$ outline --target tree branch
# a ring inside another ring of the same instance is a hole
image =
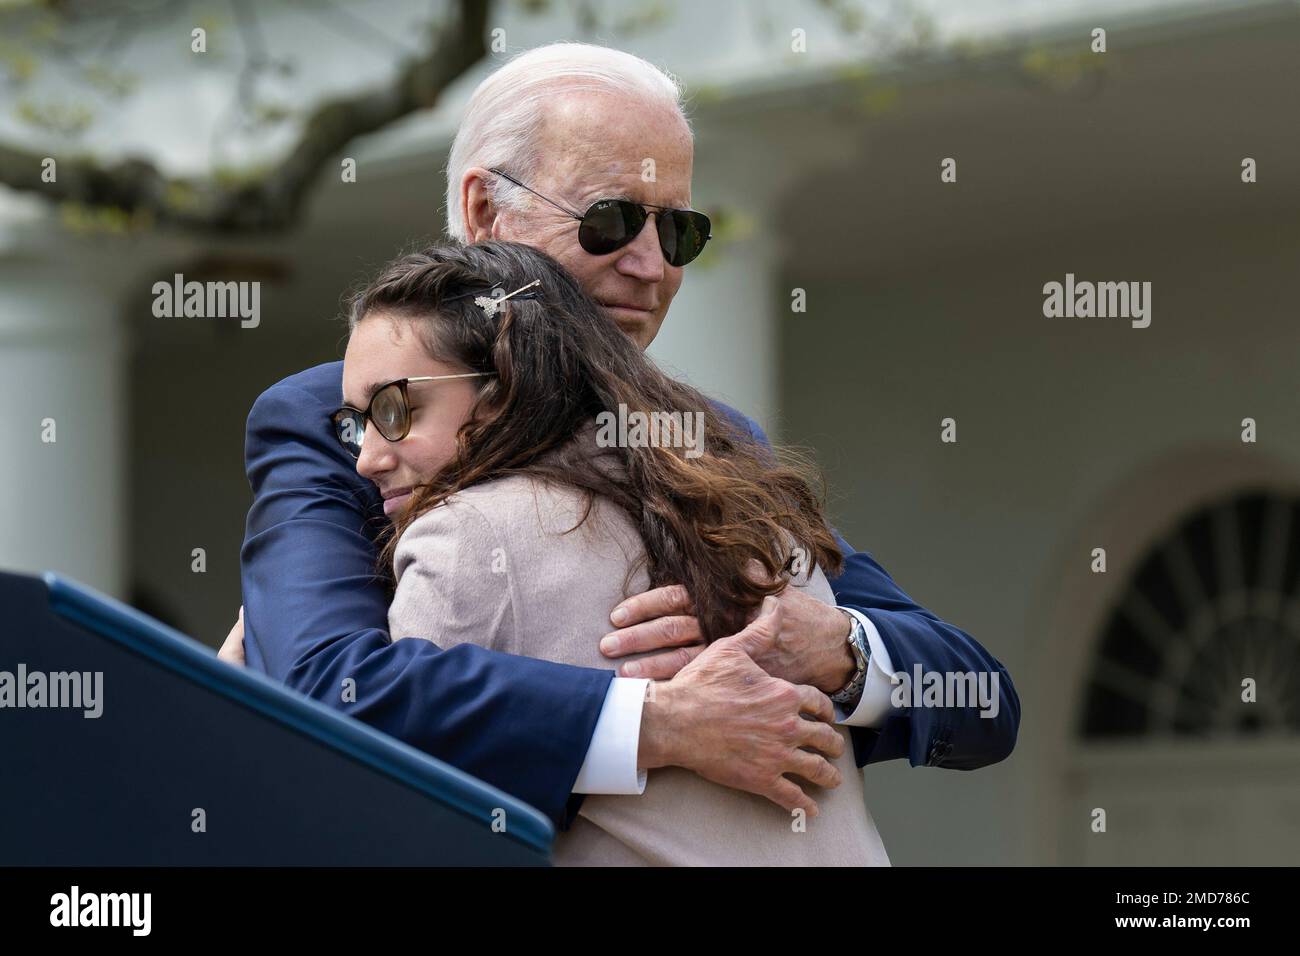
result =
[[[203,233],[260,233],[286,230],[298,221],[307,193],[328,161],[356,137],[375,131],[413,112],[434,106],[446,87],[486,54],[485,31],[488,7],[486,0],[457,0],[457,13],[431,44],[428,52],[407,62],[388,86],[328,100],[318,105],[304,121],[300,137],[282,160],[254,181],[222,186],[215,178],[200,180],[169,178],[148,161],[133,158],[108,165],[83,156],[58,157],[57,182],[41,182],[41,153],[0,142],[0,181],[14,189],[91,206],[111,206],[133,216],[144,215],[159,225]]]

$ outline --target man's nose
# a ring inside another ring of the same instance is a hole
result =
[[[638,235],[624,250],[624,254],[618,260],[616,264],[617,271],[645,282],[658,282],[664,278],[665,261],[659,239],[657,227],[658,212],[651,212]]]
[[[367,426],[364,431],[360,454],[357,459],[356,468],[358,474],[367,479],[374,480],[379,476],[392,471],[396,464],[396,458],[393,453],[392,446],[373,426]]]

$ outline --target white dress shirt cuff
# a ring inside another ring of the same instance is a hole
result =
[[[841,607],[843,611],[849,613],[864,626],[871,653],[871,657],[862,695],[852,713],[847,715],[839,704],[833,705],[837,723],[852,726],[879,728],[883,725],[892,708],[893,668],[892,662],[875,625],[864,613],[853,608]]]
[[[613,677],[585,758],[572,789],[572,793],[591,794],[618,794],[637,795],[643,793],[646,786],[647,771],[637,769],[641,717],[649,679]]]

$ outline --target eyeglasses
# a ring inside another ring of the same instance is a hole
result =
[[[400,441],[408,435],[411,427],[411,411],[407,391],[409,383],[493,376],[494,372],[477,372],[435,376],[423,376],[403,378],[386,384],[376,389],[365,411],[345,404],[331,415],[339,443],[355,458],[359,458],[364,440],[366,421],[371,422],[382,437],[391,442]]]
[[[596,200],[584,214],[580,214],[537,192],[496,167],[488,170],[549,203],[580,222],[578,237],[580,246],[591,255],[605,255],[626,246],[638,236],[649,216],[645,207],[655,210],[657,230],[663,255],[668,264],[681,267],[695,259],[711,237],[711,220],[701,212],[616,199]]]

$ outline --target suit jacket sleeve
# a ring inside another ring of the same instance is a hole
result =
[[[391,641],[387,631],[388,587],[378,574],[373,522],[383,521],[374,487],[355,473],[355,463],[337,445],[322,396],[284,381],[261,394],[248,417],[245,461],[253,495],[241,557],[247,663],[300,691],[525,800],[565,827],[572,816],[565,808],[591,739],[613,672],[523,658],[464,644],[443,651],[433,639]],[[344,679],[355,679],[355,702],[341,700]]]
[[[868,552],[857,552],[836,532],[836,539],[846,558],[841,574],[828,580],[839,605],[861,611],[874,623],[895,670],[912,675],[917,664],[926,672],[996,673],[999,699],[996,716],[982,717],[979,707],[902,707],[890,714],[880,728],[850,727],[857,766],[906,756],[912,766],[924,765],[966,770],[979,768],[1003,760],[1012,752],[1017,738],[1020,715],[1020,702],[1007,669],[967,633],[943,620],[911,599]],[[719,411],[765,446],[771,446],[761,426],[739,412],[719,404]]]

